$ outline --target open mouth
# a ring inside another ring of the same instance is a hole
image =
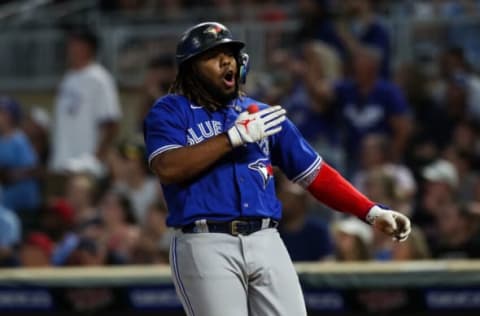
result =
[[[233,71],[230,70],[226,72],[223,78],[223,81],[226,86],[230,88],[234,86],[235,84],[235,79]]]

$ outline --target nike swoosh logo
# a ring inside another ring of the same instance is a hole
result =
[[[196,106],[192,104],[190,104],[191,109],[201,109],[204,107],[200,106]]]

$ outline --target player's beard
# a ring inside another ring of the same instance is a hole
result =
[[[204,77],[202,74],[198,73],[197,74],[199,77],[199,82],[205,92],[209,94],[209,98],[216,101],[220,107],[225,107],[234,99],[238,96],[238,78],[236,78],[235,83],[235,87],[234,91],[230,92],[225,92],[222,88],[217,86],[213,81]]]

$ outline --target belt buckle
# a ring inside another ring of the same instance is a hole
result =
[[[238,236],[240,233],[237,225],[241,223],[246,223],[245,221],[239,220],[232,220],[230,223],[230,234],[234,236]]]

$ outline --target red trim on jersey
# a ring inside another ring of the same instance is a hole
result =
[[[326,163],[324,161],[317,176],[307,189],[318,200],[333,209],[343,212],[355,215],[363,220],[366,216],[371,207],[376,205],[355,188],[333,168]]]

